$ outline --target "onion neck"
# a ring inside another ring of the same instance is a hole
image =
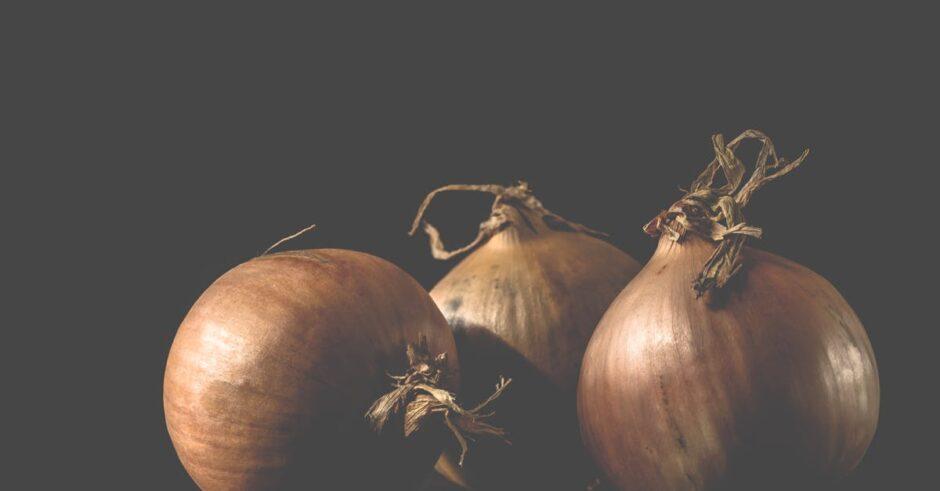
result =
[[[519,207],[505,204],[499,212],[506,218],[506,223],[501,231],[495,234],[490,240],[511,243],[516,243],[530,240],[538,236],[555,232],[546,224],[543,216],[534,210],[523,207]]]
[[[698,236],[717,244],[693,284],[693,288],[699,297],[712,290],[722,288],[742,267],[741,253],[748,238],[760,238],[762,232],[760,228],[747,224],[744,217],[743,210],[755,192],[765,184],[790,172],[801,164],[808,154],[808,150],[795,160],[789,161],[778,157],[770,138],[758,130],[748,130],[726,144],[721,134],[712,136],[715,158],[693,182],[685,196],[645,225],[644,230],[651,235],[678,242],[689,236]],[[750,139],[757,140],[762,143],[754,170],[750,178],[745,181],[745,167],[734,153],[741,142]],[[719,171],[724,175],[724,182],[716,181]]]
[[[670,256],[691,251],[698,253],[702,253],[709,256],[716,247],[716,242],[708,238],[696,233],[689,233],[684,235],[681,239],[676,240],[666,235],[660,235],[654,255]]]
[[[432,415],[440,415],[444,423],[461,446],[460,465],[468,451],[467,438],[486,436],[498,438],[508,443],[505,430],[485,422],[494,413],[483,411],[507,388],[511,381],[501,378],[493,394],[474,408],[466,409],[458,405],[453,394],[440,386],[448,374],[447,358],[445,352],[433,357],[429,351],[427,338],[422,336],[417,344],[407,344],[406,353],[409,369],[402,376],[392,376],[393,389],[380,397],[373,403],[365,415],[367,422],[376,433],[380,433],[398,415],[403,423],[402,433],[405,439],[420,431]]]

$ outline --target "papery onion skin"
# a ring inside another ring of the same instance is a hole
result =
[[[873,437],[879,414],[879,380],[871,345],[857,316],[829,282],[807,269],[781,257],[752,248],[744,250],[744,270],[721,308],[714,308],[695,296],[690,286],[715,246],[697,236],[678,244],[664,237],[650,262],[612,304],[597,328],[587,349],[581,373],[578,402],[582,433],[587,447],[608,478],[623,490],[708,490],[721,485],[761,489],[811,483],[842,476],[857,466]]]
[[[591,319],[598,319],[614,297],[640,269],[640,265],[621,250],[601,240],[582,234],[541,230],[537,235],[511,228],[498,234],[452,269],[431,291],[431,295],[453,327],[456,335],[462,338],[495,335],[504,343],[517,351],[553,385],[567,391],[573,391],[576,385],[582,353],[593,330]],[[489,359],[493,354],[485,351],[478,355]],[[485,380],[488,389],[494,377]]]
[[[493,208],[509,222],[459,263],[430,292],[454,330],[461,362],[462,397],[474,401],[492,390],[493,379],[502,374],[513,379],[514,387],[495,404],[497,413],[492,421],[508,431],[512,446],[481,442],[462,468],[453,465],[453,454],[445,454],[437,465],[438,471],[463,485],[476,489],[583,489],[595,472],[580,443],[575,406],[575,388],[583,353],[594,327],[608,304],[639,270],[640,265],[623,251],[586,233],[574,232],[550,220],[517,202]]]
[[[429,471],[446,440],[446,429],[430,428],[405,440],[398,431],[385,431],[379,437],[367,425],[362,415],[375,399],[390,389],[388,374],[403,373],[408,367],[404,356],[406,345],[426,339],[431,353],[446,353],[451,371],[442,388],[453,391],[458,388],[457,355],[452,334],[443,317],[422,287],[409,275],[387,261],[362,253],[333,248],[282,253],[258,257],[231,269],[208,288],[192,308],[179,329],[170,352],[164,380],[164,405],[168,429],[178,456],[201,489],[399,489],[415,484]]]

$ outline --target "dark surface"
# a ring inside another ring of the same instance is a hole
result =
[[[17,28],[4,59],[4,195],[9,271],[3,276],[15,286],[8,349],[19,366],[7,405],[23,417],[10,419],[15,430],[29,429],[18,448],[28,464],[13,465],[37,488],[86,486],[101,489],[188,489],[193,487],[171,448],[163,419],[161,392],[164,363],[174,332],[193,301],[217,276],[287,234],[315,221],[320,228],[289,247],[340,247],[366,251],[394,261],[429,288],[449,267],[430,258],[425,240],[404,235],[424,193],[444,183],[528,181],[547,207],[570,219],[613,233],[611,241],[644,262],[656,245],[639,227],[677,197],[711,157],[710,134],[721,131],[729,138],[751,126],[767,131],[785,157],[813,148],[805,167],[761,191],[745,214],[766,232],[759,246],[806,265],[830,280],[854,307],[870,334],[882,380],[880,428],[865,460],[843,489],[914,489],[922,486],[917,474],[929,468],[922,445],[935,430],[924,396],[935,391],[931,336],[937,320],[923,315],[937,288],[924,280],[936,261],[926,252],[936,213],[925,193],[935,169],[935,45],[928,15],[900,12],[798,10],[790,5],[771,11],[690,12],[675,6],[659,17],[630,7],[615,11],[546,8],[438,11],[437,5],[338,13],[220,6],[209,11],[171,10],[162,4],[149,10],[54,11],[3,17]],[[430,213],[449,244],[471,239],[489,206],[488,198],[447,196]]]

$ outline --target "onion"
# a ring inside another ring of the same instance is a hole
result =
[[[462,440],[461,433],[502,435],[501,431],[480,420],[480,409],[464,410],[455,404],[449,391],[457,390],[459,379],[454,339],[442,315],[421,286],[406,273],[389,262],[364,253],[335,249],[320,249],[264,255],[237,266],[219,278],[201,295],[180,326],[169,355],[164,380],[164,404],[167,426],[178,455],[190,475],[202,489],[397,489],[417,483],[430,469],[443,447],[448,426]],[[388,373],[405,375],[393,379],[390,393]]]
[[[575,408],[575,387],[582,355],[593,329],[608,304],[640,268],[639,264],[620,250],[597,238],[600,233],[569,221],[545,209],[524,183],[511,187],[492,185],[449,185],[430,193],[419,209],[411,234],[422,224],[429,236],[433,256],[444,260],[476,248],[432,289],[431,295],[454,330],[462,366],[462,396],[476,400],[489,389],[489,381],[500,374],[512,377],[517,384],[499,402],[498,413],[492,421],[510,432],[512,447],[482,444],[464,468],[454,465],[452,454],[444,456],[437,466],[439,472],[457,484],[483,489],[556,489],[560,488],[583,489],[594,471],[580,443]],[[479,235],[468,245],[451,252],[444,248],[437,230],[422,217],[436,194],[446,191],[477,191],[495,195],[491,216],[481,225]]]
[[[761,132],[750,130],[725,145],[720,134],[712,139],[717,157],[693,183],[688,194],[648,224],[645,230],[661,238],[652,259],[611,305],[595,331],[585,355],[578,390],[578,408],[584,442],[608,479],[621,490],[708,490],[726,486],[736,489],[801,489],[843,476],[858,465],[873,437],[879,412],[879,381],[871,345],[856,314],[828,281],[806,268],[778,256],[743,245],[748,237],[760,237],[760,229],[746,224],[741,210],[760,186],[797,168],[809,151],[790,163],[778,158],[771,141]],[[733,153],[741,142],[753,138],[762,143],[754,175],[744,184],[744,166]],[[728,182],[720,187],[714,181],[719,168]]]

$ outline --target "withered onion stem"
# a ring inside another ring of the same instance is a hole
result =
[[[378,398],[367,411],[366,417],[374,431],[380,434],[392,417],[403,415],[403,432],[406,438],[419,431],[429,416],[439,415],[460,445],[461,451],[458,463],[462,465],[468,451],[467,437],[484,436],[496,437],[509,444],[504,430],[483,421],[494,414],[481,412],[502,394],[512,381],[501,377],[494,392],[481,403],[472,409],[465,409],[457,404],[453,393],[439,387],[448,370],[445,352],[433,358],[428,351],[426,338],[422,337],[419,346],[408,344],[407,355],[410,367],[404,375],[391,377],[394,381],[392,390]]]

